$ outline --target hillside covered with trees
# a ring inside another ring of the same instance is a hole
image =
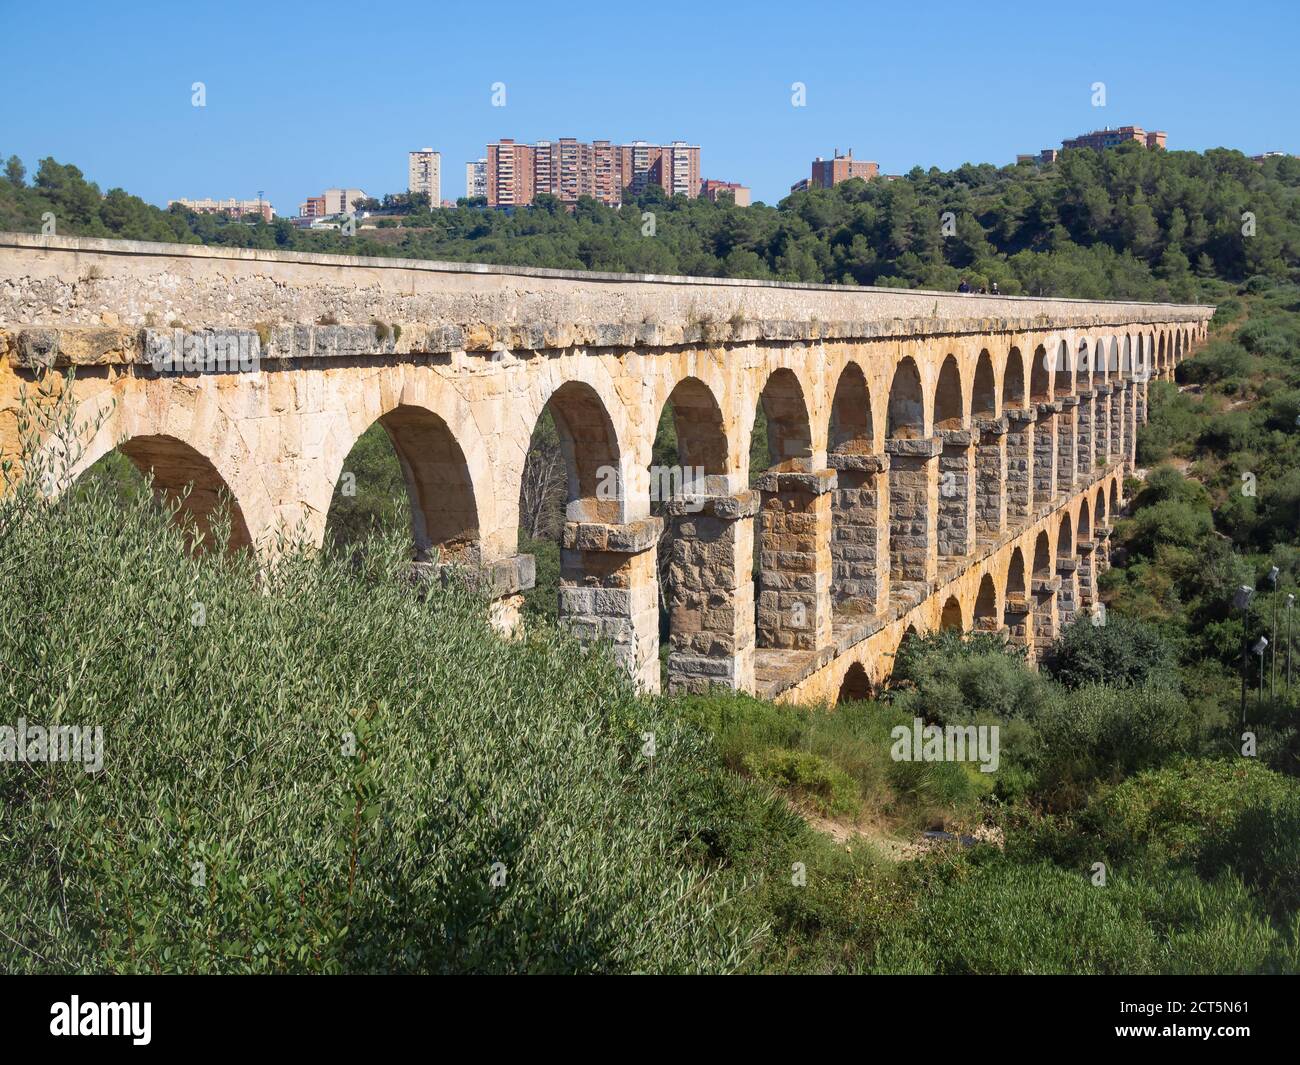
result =
[[[39,231],[43,212],[54,212],[59,233],[592,270],[954,289],[964,277],[977,288],[997,283],[1002,293],[1204,302],[1211,280],[1287,279],[1300,255],[1300,158],[1278,157],[1257,164],[1236,151],[1163,152],[1128,146],[1110,151],[1066,150],[1055,165],[967,165],[951,172],[914,170],[899,180],[847,181],[834,188],[792,194],[775,207],[759,204],[746,208],[678,197],[669,202],[657,187],[618,210],[584,199],[571,214],[547,196],[534,208],[510,213],[470,206],[414,212],[402,193],[387,198],[402,214],[359,225],[356,236],[297,229],[285,220],[244,224],[175,207],[164,212],[117,188],[103,194],[76,167],[45,158],[29,182],[22,162],[11,157],[0,187],[0,230]],[[644,235],[646,212],[654,214],[653,236]]]

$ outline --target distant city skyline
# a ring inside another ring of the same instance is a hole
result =
[[[640,11],[599,8],[538,20],[534,6],[505,2],[493,9],[493,24],[400,1],[386,9],[385,20],[413,28],[344,47],[356,8],[325,0],[314,18],[238,1],[228,4],[140,5],[127,12],[74,2],[56,43],[13,50],[0,72],[7,113],[0,129],[0,153],[19,155],[32,173],[45,155],[76,165],[102,188],[120,187],[160,206],[178,197],[254,200],[260,191],[283,212],[324,188],[366,188],[377,196],[408,188],[408,152],[428,144],[446,160],[478,160],[503,137],[526,143],[560,138],[700,145],[700,177],[742,183],[758,202],[776,203],[808,172],[809,161],[839,148],[879,163],[882,174],[986,162],[1002,167],[1034,145],[1055,144],[1090,130],[1134,124],[1170,131],[1170,151],[1233,147],[1250,155],[1299,149],[1293,116],[1300,107],[1300,83],[1285,77],[1300,20],[1287,2],[1246,3],[1233,10],[1248,39],[1236,45],[1219,33],[1221,6],[1181,4],[1177,16],[1127,4],[1097,3],[1088,8],[1087,24],[1104,39],[1158,42],[1137,52],[1081,44],[1079,13],[1016,3],[810,10],[793,23],[788,6],[755,1],[738,20],[734,12],[667,0],[649,23]],[[49,34],[48,12],[24,5],[5,11],[8,38],[37,43]],[[214,22],[257,27],[228,48],[194,30]],[[613,64],[554,64],[556,51],[577,41]],[[622,76],[641,52],[654,56],[655,78]],[[463,195],[459,172],[443,189],[449,199]],[[514,19],[527,33],[493,31]],[[1100,82],[1106,106],[1094,106]]]

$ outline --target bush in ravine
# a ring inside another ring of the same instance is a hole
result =
[[[67,493],[52,505],[21,489],[0,501],[0,707],[31,725],[103,728],[102,768],[92,773],[71,762],[0,762],[0,911],[6,915],[0,970],[10,972],[728,971],[741,967],[762,927],[731,904],[709,861],[718,841],[706,838],[719,810],[743,801],[746,784],[723,771],[702,731],[671,719],[658,700],[640,699],[608,657],[546,631],[511,643],[490,629],[484,604],[463,590],[412,587],[406,545],[377,538],[355,561],[288,553],[265,571],[246,555],[188,555],[185,537],[146,495],[124,505],[98,491]],[[654,763],[644,754],[647,733],[654,733]]]
[[[1265,768],[1253,759],[1239,757],[1232,759],[1184,759],[1160,768],[1141,772],[1114,786],[1102,786],[1079,817],[1081,833],[1097,847],[1098,858],[1112,863],[1139,859],[1150,862],[1194,860],[1211,839],[1232,840],[1242,814],[1256,807],[1272,808],[1286,800],[1300,798],[1300,783]],[[1206,866],[1210,876],[1229,866],[1246,877],[1245,868],[1234,858],[1224,857]]]
[[[1126,689],[1090,684],[1074,691],[1062,692],[1048,702],[1029,720],[1033,728],[1032,740],[1010,753],[1017,762],[1023,761],[1034,773],[1038,795],[1054,807],[1077,806],[1098,783],[1117,782],[1133,772],[1162,764],[1176,756],[1196,751],[1199,740],[1199,722],[1196,710],[1177,691],[1153,687]]]
[[[1006,720],[1029,715],[1047,699],[1049,687],[1038,674],[1026,668],[1024,652],[1009,646],[1004,637],[947,630],[907,639],[900,648],[894,668],[890,698],[894,705],[940,724],[992,715]]]
[[[1045,658],[1044,667],[1054,679],[1073,689],[1089,684],[1106,684],[1123,687],[1138,687],[1150,684],[1166,687],[1176,687],[1179,679],[1176,651],[1153,625],[1115,613],[1106,616],[1105,624],[1095,624],[1093,618],[1082,616],[1066,627]]]
[[[1198,868],[1202,875],[1213,875],[1225,868],[1233,869],[1258,896],[1278,922],[1291,922],[1296,932],[1300,930],[1300,785],[1285,796],[1280,798],[1257,796],[1253,804],[1240,812],[1232,823],[1218,827],[1206,842],[1198,858]]]
[[[920,893],[920,903],[905,920],[893,924],[877,946],[872,971],[882,973],[965,974],[1031,974],[1262,973],[1295,971],[1295,949],[1285,936],[1270,925],[1239,880],[1229,875],[1208,884],[1187,871],[1174,871],[1152,880],[1112,873],[1103,887],[1094,882],[1088,869],[1068,870],[1047,863],[1020,865],[997,856],[986,861],[958,862],[931,890]]]

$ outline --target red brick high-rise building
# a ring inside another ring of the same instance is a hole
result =
[[[879,163],[852,159],[852,148],[845,155],[841,155],[836,148],[832,160],[825,160],[819,157],[812,162],[810,185],[814,188],[831,188],[843,181],[855,178],[871,180],[879,174]]]
[[[626,187],[638,195],[650,184],[660,185],[668,196],[681,194],[693,198],[699,194],[699,147],[677,142],[666,145],[651,145],[641,141],[619,146],[608,141],[581,142],[569,137],[554,141],[541,141],[526,146],[505,138],[487,147],[488,205],[496,207],[529,206],[537,195],[550,194],[571,205],[585,195],[611,206],[621,205]]]
[[[487,191],[488,203],[492,206],[522,206],[532,203],[535,193],[535,148],[530,145],[520,145],[509,139],[503,139],[497,143],[487,146]]]
[[[650,184],[660,185],[668,196],[685,195],[689,198],[698,197],[700,180],[700,148],[676,141],[668,145],[651,145],[644,142],[635,142],[619,147],[623,187],[631,189],[634,195],[639,195]]]

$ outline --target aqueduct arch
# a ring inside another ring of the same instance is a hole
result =
[[[566,464],[559,617],[584,639],[604,639],[642,687],[702,688],[714,683],[786,699],[837,698],[852,664],[878,682],[905,631],[962,621],[1041,645],[1065,609],[1062,564],[1076,564],[1077,609],[1108,559],[1107,532],[1119,505],[1147,395],[1132,353],[1143,343],[1158,374],[1171,372],[1214,308],[929,293],[711,279],[647,278],[0,234],[0,445],[11,450],[17,389],[43,369],[91,368],[72,385],[83,412],[112,409],[111,426],[89,442],[88,460],[133,437],[141,462],[172,466],[205,497],[228,485],[254,549],[273,553],[277,533],[303,527],[318,543],[347,452],[370,424],[382,423],[400,456],[413,504],[417,550],[434,565],[461,558],[484,570],[499,622],[507,624],[532,576],[531,559],[518,553],[519,497],[530,434],[549,406]],[[694,491],[665,491],[651,471],[655,426],[671,403],[680,466],[704,472]],[[248,373],[168,366],[165,356],[215,341],[240,344],[260,357]],[[666,679],[659,676],[658,555],[666,551],[670,649]],[[755,412],[763,409],[772,467],[748,471]]]
[[[418,561],[427,561],[435,554],[442,559],[469,564],[478,563],[478,517],[473,484],[464,452],[444,421],[426,409],[410,405],[398,405],[379,419],[391,442],[401,468],[409,498],[415,556]]]
[[[177,520],[190,522],[197,535],[191,546],[205,550],[219,546],[212,541],[212,519],[224,513],[231,527],[226,550],[252,548],[274,523],[274,515],[264,479],[243,460],[242,444],[236,427],[226,415],[209,404],[172,404],[168,390],[149,384],[121,400],[92,377],[86,381],[86,398],[79,406],[75,422],[88,434],[72,457],[76,460],[59,489],[64,489],[113,450],[123,453],[140,474],[150,477],[156,498],[176,511]],[[27,375],[19,374],[15,388]]]
[[[991,574],[986,573],[981,579],[974,606],[973,627],[977,632],[995,632],[1002,626],[995,583]]]
[[[228,485],[209,458],[178,438],[165,435],[143,435],[126,439],[116,449],[128,458],[137,471],[148,479],[155,497],[185,531],[190,548],[195,551],[222,550],[233,551],[252,547],[252,539],[242,509]],[[218,543],[218,529],[222,521],[230,526],[224,543]]]

